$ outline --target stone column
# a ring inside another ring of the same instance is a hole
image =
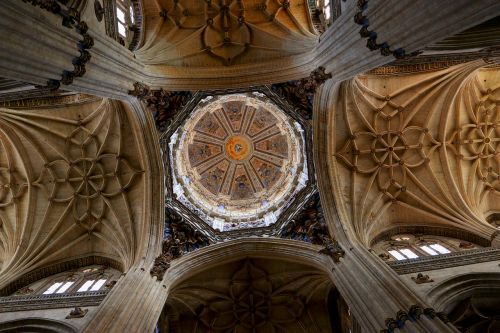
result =
[[[330,80],[323,85],[315,97],[313,130],[315,134],[314,143],[314,157],[321,200],[324,213],[332,235],[336,238],[345,252],[345,256],[332,269],[331,278],[349,306],[352,313],[364,332],[426,332],[430,333],[443,332],[457,332],[457,330],[443,322],[433,311],[426,300],[422,299],[404,284],[396,273],[384,262],[365,248],[353,237],[347,237],[346,227],[340,222],[332,189],[332,182],[330,178],[328,161],[330,157],[326,158],[328,136],[333,133],[328,122],[328,112],[333,112],[328,107],[331,95],[336,93],[338,85]]]
[[[394,54],[390,52],[385,56],[381,55],[388,50],[381,48],[372,51],[367,47],[368,37],[360,36],[360,31],[363,26],[355,22],[355,16],[359,15],[361,21],[367,26],[366,30],[376,34],[376,44],[386,43],[391,52],[402,48],[407,55],[419,50],[430,44],[474,26],[495,16],[500,12],[500,2],[495,0],[471,1],[467,0],[417,1],[406,0],[398,1],[368,0],[349,1],[347,9],[328,29],[321,37],[321,41],[315,50],[316,62],[319,66],[325,67],[327,72],[331,73],[334,81],[342,81],[361,73],[395,60]],[[362,11],[358,6],[361,2],[365,4]],[[361,16],[367,18],[361,20]]]
[[[65,27],[61,16],[19,0],[5,0],[0,7],[0,32],[2,39],[0,46],[0,69],[2,77],[10,78],[45,86],[49,80],[61,80],[64,71],[74,71],[74,66],[72,62],[81,55],[77,45],[84,38],[75,28]],[[75,77],[72,83],[67,85],[61,84],[61,89],[73,90],[106,97],[117,98],[124,98],[132,87],[133,82],[142,80],[142,66],[134,58],[131,52],[92,26],[92,20],[85,20],[88,15],[82,14],[81,20],[88,25],[87,33],[94,43],[87,50],[92,58],[85,64],[85,73],[80,77]]]

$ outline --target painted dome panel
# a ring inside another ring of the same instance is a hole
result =
[[[274,223],[279,215],[290,203],[294,195],[304,187],[307,180],[307,165],[305,160],[303,131],[298,123],[288,116],[270,100],[256,93],[211,96],[201,101],[184,124],[177,129],[170,141],[174,192],[178,200],[198,215],[213,228],[225,231],[253,227],[262,227]]]

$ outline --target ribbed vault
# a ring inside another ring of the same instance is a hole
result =
[[[55,262],[92,255],[99,255],[116,261],[125,269],[134,262],[140,248],[144,221],[145,159],[142,153],[137,121],[130,107],[120,102],[83,95],[70,96],[37,100],[37,104],[19,103],[17,109],[2,109],[0,116],[0,220],[0,236],[1,284],[13,277]]]
[[[177,1],[169,0],[158,0],[145,3],[146,35],[144,46],[136,53],[138,59],[148,65],[167,68],[212,69],[226,65],[246,65],[277,60],[308,52],[313,49],[317,41],[309,12],[309,8],[305,0],[274,0],[270,1],[256,0]]]
[[[429,225],[461,228],[483,236],[489,239],[495,229],[486,221],[487,215],[500,209],[500,121],[499,107],[500,99],[499,67],[480,68],[485,62],[477,61],[435,72],[400,75],[362,75],[341,84],[328,103],[331,114],[329,122],[329,133],[336,133],[330,140],[330,152],[334,157],[330,162],[330,175],[336,186],[336,199],[342,220],[356,236],[368,245],[371,239],[386,230],[398,225]]]

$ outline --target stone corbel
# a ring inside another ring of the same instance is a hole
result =
[[[422,273],[418,273],[417,276],[410,278],[417,284],[421,284],[433,282],[435,281],[428,276],[430,275],[423,275]]]
[[[341,258],[345,257],[345,252],[335,239],[334,240],[328,237],[325,237],[324,242],[324,248],[319,251],[319,253],[327,255],[332,258],[335,263],[339,263]]]
[[[74,309],[70,311],[69,315],[66,316],[66,319],[82,318],[87,314],[88,310],[89,309],[83,309],[79,307],[75,307]]]

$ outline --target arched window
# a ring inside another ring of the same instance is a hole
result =
[[[142,25],[142,13],[141,2],[138,0],[104,0],[105,11],[107,16],[106,23],[106,30],[108,35],[116,40],[121,44],[131,50],[135,50],[139,46],[140,40],[140,36]]]
[[[414,259],[429,256],[436,256],[469,249],[477,248],[479,246],[470,242],[449,237],[432,235],[412,234],[398,234],[389,237],[373,246],[374,251],[383,259],[388,261]]]
[[[344,0],[316,0],[315,5],[316,5],[317,13],[319,14],[319,18],[321,22],[325,29],[338,18],[346,5]]]
[[[46,278],[35,282],[28,286],[22,288],[15,293],[15,295],[32,294],[50,295],[57,294],[76,294],[84,292],[94,292],[109,289],[115,284],[121,273],[115,269],[101,265],[93,265],[78,269],[64,272]]]

